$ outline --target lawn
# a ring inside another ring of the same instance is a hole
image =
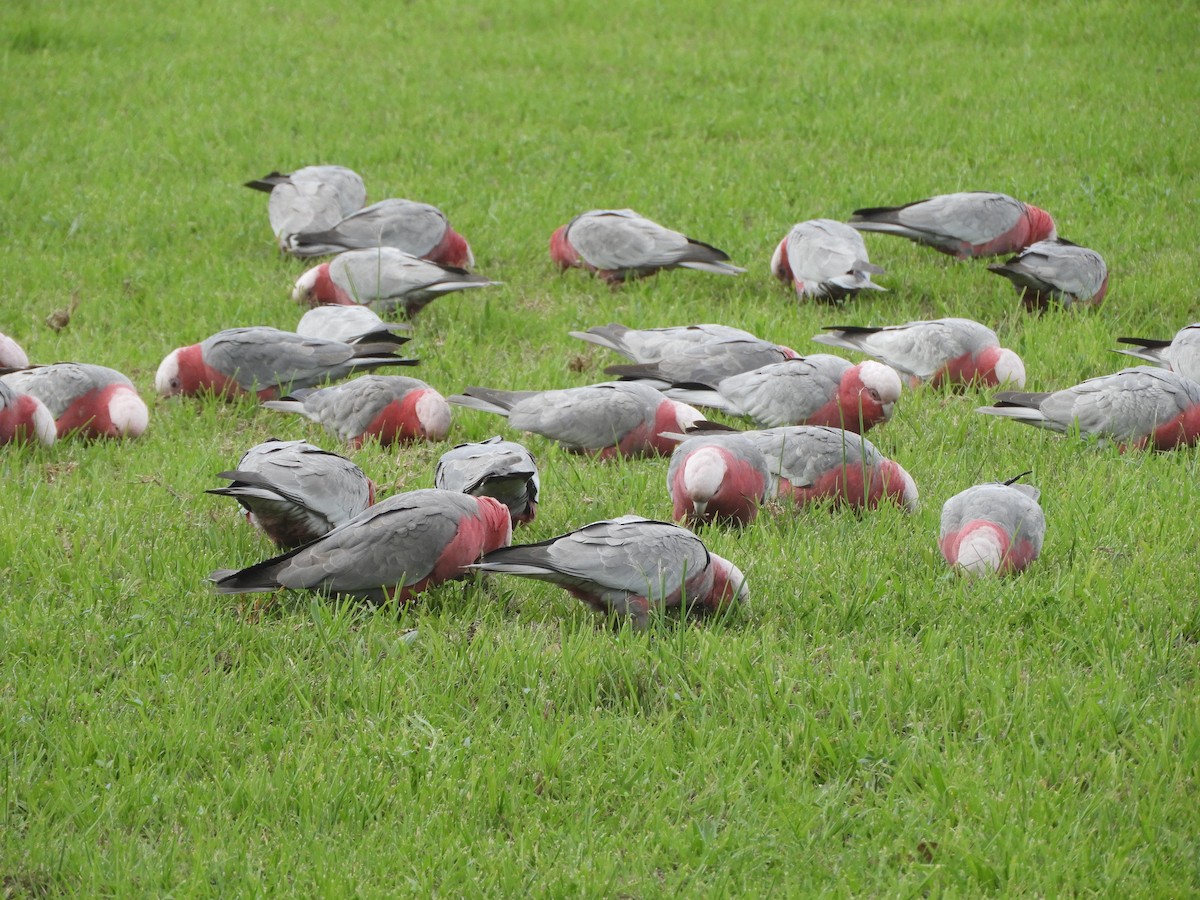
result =
[[[11,0],[0,9],[0,249],[4,263],[0,326],[38,361],[83,360],[125,370],[151,404],[150,430],[137,442],[1,448],[0,460],[0,880],[4,896],[334,896],[1041,895],[1180,896],[1200,894],[1200,455],[1127,454],[974,414],[989,392],[905,391],[894,419],[869,437],[917,479],[919,513],[776,509],[743,531],[703,528],[705,543],[748,573],[751,604],[714,622],[656,621],[646,634],[612,628],[559,589],[515,578],[442,586],[401,612],[293,594],[264,609],[213,592],[205,576],[273,554],[227,500],[203,494],[248,446],[275,435],[340,448],[319,426],[243,403],[152,398],[154,371],[166,352],[235,325],[295,326],[301,311],[287,298],[305,263],[277,255],[264,197],[239,185],[272,170],[338,162],[362,173],[372,201],[395,195],[438,204],[473,245],[477,270],[505,284],[436,301],[416,321],[417,374],[448,395],[472,384],[528,389],[590,384],[617,358],[566,333],[613,321],[639,327],[721,321],[810,353],[820,327],[963,315],[988,323],[1026,360],[1030,390],[1056,389],[1121,367],[1116,336],[1168,337],[1200,316],[1199,12],[1194,4],[1060,3],[546,3],[254,4],[225,0],[199,6]],[[1112,280],[1101,310],[1031,316],[983,261],[959,262],[886,235],[866,238],[886,292],[836,308],[802,305],[766,271],[771,252],[793,222],[973,188],[1007,192],[1052,212],[1060,234],[1104,254]],[[584,209],[626,206],[723,249],[750,271],[736,279],[679,270],[614,290],[579,272],[558,275],[546,254],[550,232]],[[965,487],[1032,469],[1049,523],[1043,557],[1017,579],[968,581],[949,574],[935,546],[941,502]],[[542,470],[543,503],[520,543],[628,512],[669,518],[665,460],[594,462],[528,436]],[[459,408],[447,443],[352,454],[387,493],[431,485],[434,462],[451,444],[508,432],[497,417]]]

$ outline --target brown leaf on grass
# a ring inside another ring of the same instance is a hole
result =
[[[56,332],[60,332],[66,328],[69,324],[72,316],[78,307],[80,302],[78,291],[74,293],[68,306],[54,311],[46,317],[45,322],[47,326]]]
[[[917,853],[923,862],[928,864],[934,862],[934,851],[936,851],[939,845],[937,842],[932,842],[920,841],[916,847]]]

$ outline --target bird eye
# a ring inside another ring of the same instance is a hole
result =
[[[867,391],[868,394],[871,399],[876,402],[881,402],[881,396],[877,390],[873,388],[868,388]]]

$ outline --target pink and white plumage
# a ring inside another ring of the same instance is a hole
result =
[[[817,219],[795,224],[777,247],[771,261],[771,272],[778,279],[793,286],[799,299],[811,298],[833,302],[842,301],[864,290],[884,291],[885,289],[871,281],[871,274],[882,274],[885,270],[870,263],[866,247],[860,233],[850,225],[830,219]]]
[[[849,222],[855,229],[900,236],[961,259],[1001,255],[1017,252],[1038,241],[1055,239],[1057,235],[1053,219],[1045,211],[1001,193],[987,192],[962,192],[936,196],[900,206],[856,209]]]
[[[28,368],[30,364],[28,357],[23,349],[15,340],[0,331],[0,369],[13,369]]]
[[[445,398],[435,389],[423,381],[405,376],[366,375],[330,387],[298,390],[283,398],[263,402],[265,408],[300,414],[319,424],[353,448],[359,448],[369,438],[374,437],[383,445],[424,441],[441,441],[450,432],[451,410]]]
[[[246,450],[234,471],[221,472],[216,477],[231,480],[230,486],[209,490],[205,493],[234,498],[246,511],[247,520],[277,545],[286,549],[294,548],[321,537],[369,507],[374,501],[374,484],[353,462],[302,441],[283,441],[272,439]]]
[[[728,254],[714,247],[662,226],[629,209],[605,210],[583,212],[554,232],[550,240],[550,254],[553,261],[563,269],[577,267],[593,272],[610,284],[652,275],[664,269],[689,268],[718,274],[735,275],[746,271],[730,263]]]
[[[1046,527],[1044,514],[1038,503],[1039,491],[1032,486],[1008,483],[988,483],[971,487],[948,499],[942,509],[938,546],[949,565],[972,575],[1021,573],[1041,553]]]
[[[43,402],[36,397],[17,391],[0,379],[0,446],[12,443],[40,443],[46,446],[54,445],[57,435],[55,420]]]
[[[472,564],[486,553],[510,544],[512,527],[508,509],[496,499],[429,489],[394,495],[374,505],[322,537],[295,550],[238,571],[220,570],[210,575],[218,593],[266,592],[284,588],[360,598],[379,603],[392,599],[404,604],[421,592],[446,581],[469,577]]]
[[[10,388],[19,393],[31,395],[41,401],[55,420],[58,438],[73,434],[86,438],[135,438],[144,433],[148,425],[148,408],[129,379],[118,371],[100,365],[77,363],[57,363],[8,373],[0,377]]]
[[[634,628],[643,629],[648,625],[650,608],[686,607],[690,611],[710,613],[745,600],[749,593],[745,578],[734,564],[708,551],[699,537],[678,526],[631,515],[597,522],[540,543],[514,546],[486,554],[476,568],[486,572],[517,575],[558,584],[596,611],[630,616]]]
[[[471,274],[464,269],[432,262],[391,246],[345,251],[334,258],[305,272],[296,282],[292,296],[298,303],[310,305],[327,304],[349,305],[358,304],[386,313],[399,308],[407,317],[413,317],[432,301],[449,293],[501,284],[485,277]]]
[[[535,518],[540,489],[540,478],[534,458],[523,445],[495,436],[482,442],[460,444],[441,456],[435,470],[434,484],[436,488],[470,494],[474,496],[491,496],[503,503],[510,511],[514,526],[531,522]]]
[[[324,231],[337,225],[341,220],[362,208],[366,201],[366,188],[360,175],[344,166],[306,166],[291,173],[273,172],[262,178],[247,182],[245,186],[270,193],[268,212],[271,228],[282,251],[294,235]]]
[[[1137,349],[1121,349],[1116,351],[1145,361],[1155,366],[1166,368],[1194,381],[1200,381],[1200,323],[1193,323],[1180,329],[1171,340],[1125,337],[1117,338],[1118,342],[1132,345]]]
[[[768,498],[772,480],[767,461],[756,446],[739,434],[692,437],[679,444],[672,453],[666,479],[673,506],[673,518],[678,521],[700,523],[717,521],[746,524],[756,519],[760,505]]]
[[[1025,385],[1025,366],[1015,352],[1001,347],[994,331],[973,320],[959,318],[913,321],[903,325],[879,327],[838,326],[827,328],[830,333],[813,336],[815,342],[866,354],[907,375],[916,383],[965,385],[976,382],[986,385],[1008,384],[1019,389]]]
[[[1068,308],[1080,305],[1097,307],[1104,301],[1108,287],[1108,272],[1103,258],[1095,251],[1062,239],[1036,242],[1003,263],[988,266],[989,270],[1008,279],[1022,297],[1024,306],[1031,310],[1044,310],[1054,303]]]
[[[584,331],[570,331],[570,336],[613,350],[635,363],[651,363],[698,346],[730,340],[756,341],[761,340],[748,331],[718,324],[703,324],[645,329],[633,329],[616,322],[603,326],[597,326]],[[773,345],[795,357],[795,351],[779,345]]]

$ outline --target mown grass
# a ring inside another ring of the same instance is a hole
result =
[[[779,510],[743,532],[705,530],[706,542],[749,573],[753,603],[723,620],[615,633],[559,590],[514,579],[442,587],[400,614],[293,595],[262,611],[210,592],[205,575],[271,553],[227,504],[202,494],[247,446],[272,435],[333,443],[318,427],[242,403],[154,402],[150,432],[136,444],[6,448],[0,458],[0,748],[0,879],[6,896],[300,893],[309,895],[1084,894],[1182,896],[1200,891],[1196,452],[1127,456],[970,414],[986,395],[917,391],[902,397],[896,420],[870,436],[916,477],[925,505],[917,515]],[[1197,314],[1196,8],[1187,4],[637,4],[390,4],[334,11],[322,4],[92,7],[16,0],[0,9],[0,73],[7,88],[0,142],[1,327],[39,360],[79,359],[123,368],[150,397],[154,369],[168,350],[237,324],[295,325],[288,289],[305,264],[275,255],[261,198],[238,184],[273,169],[336,161],[361,171],[373,199],[399,195],[440,204],[502,287],[436,302],[416,323],[423,376],[448,394],[468,385],[553,387],[597,381],[610,356],[565,334],[610,320],[640,326],[721,320],[809,352],[819,327],[962,314],[993,324],[1028,363],[1031,389],[1057,388],[1121,366],[1109,349],[1119,334],[1168,336]],[[765,272],[771,249],[794,221],[959,189],[1003,190],[1051,210],[1063,235],[1103,252],[1113,276],[1107,306],[1091,315],[1023,315],[1007,281],[892,239],[868,239],[890,292],[838,310],[797,306]],[[626,205],[723,248],[752,271],[736,281],[680,271],[614,292],[585,277],[552,272],[545,242],[576,211]],[[1042,559],[1018,580],[967,582],[947,574],[934,543],[941,501],[965,486],[1033,468],[1050,524]],[[626,511],[668,517],[663,461],[592,462],[530,439],[543,468],[544,501],[527,541]],[[388,491],[428,486],[442,446],[360,451],[354,458]],[[499,419],[461,410],[451,440],[481,439],[503,428]],[[70,326],[56,333],[43,320],[76,300]]]

